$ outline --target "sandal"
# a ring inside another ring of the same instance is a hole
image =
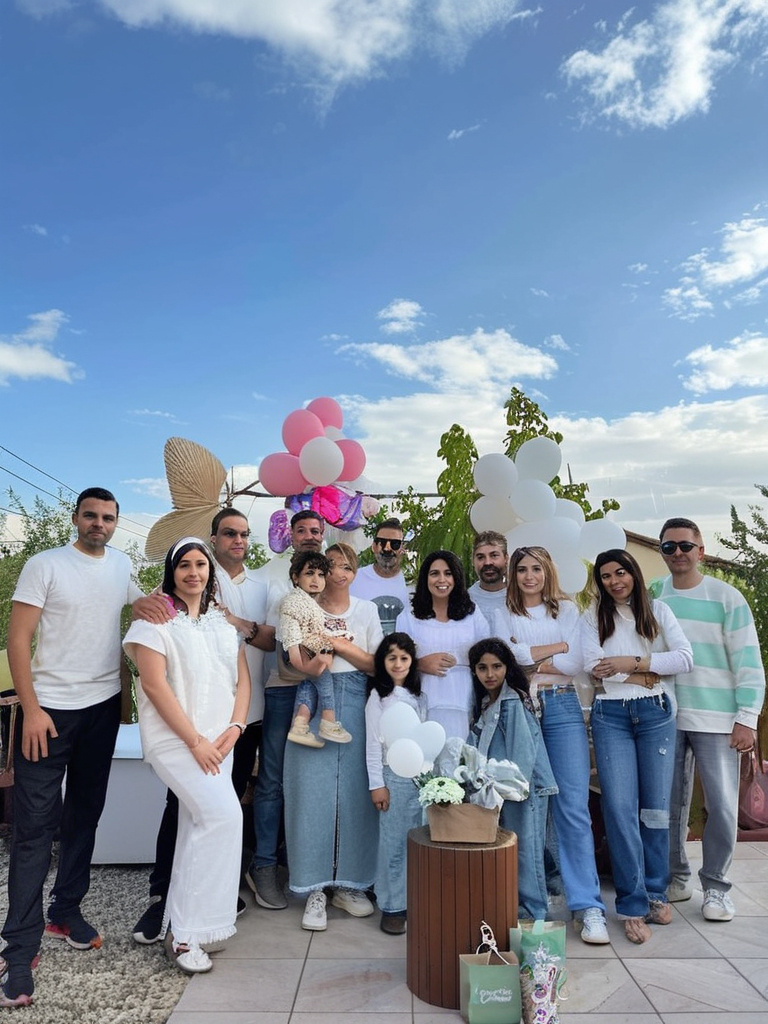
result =
[[[170,931],[167,931],[165,939],[165,951],[170,960],[183,972],[189,974],[205,973],[211,970],[213,965],[211,960],[207,953],[197,944],[176,943]]]
[[[651,938],[651,931],[643,917],[632,917],[624,920],[624,926],[626,937],[632,942],[636,944],[641,944],[647,941]]]

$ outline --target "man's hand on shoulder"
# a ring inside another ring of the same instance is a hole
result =
[[[175,613],[169,598],[161,593],[155,592],[147,596],[139,598],[132,604],[132,619],[138,619],[161,625],[169,621],[174,617]]]

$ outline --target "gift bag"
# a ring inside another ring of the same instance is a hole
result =
[[[761,829],[768,826],[768,776],[758,740],[755,750],[742,755],[738,807],[738,825],[740,829],[747,830]]]
[[[521,1017],[520,975],[517,957],[509,951],[499,951],[492,930],[484,921],[481,927],[482,942],[474,954],[459,954],[460,986],[460,1010],[463,1017],[471,1024],[519,1024]]]
[[[566,927],[563,921],[523,921],[515,928],[510,929],[510,947],[519,958],[522,1011],[523,1024],[559,1024],[558,1001],[563,998],[562,991],[566,978],[565,957]]]

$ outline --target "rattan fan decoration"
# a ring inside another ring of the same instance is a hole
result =
[[[216,512],[228,502],[232,495],[226,485],[227,471],[221,461],[208,450],[195,442],[179,437],[171,437],[164,446],[164,459],[174,510],[159,519],[151,528],[145,544],[145,552],[148,559],[158,561],[164,558],[169,547],[182,537],[190,535],[206,539],[210,534],[211,521]]]

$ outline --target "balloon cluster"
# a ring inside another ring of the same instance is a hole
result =
[[[301,493],[316,486],[323,487],[342,481],[356,490],[355,483],[364,471],[366,460],[364,449],[357,441],[345,438],[342,432],[343,413],[338,403],[330,397],[319,397],[310,402],[306,408],[293,411],[285,419],[282,426],[282,438],[287,451],[270,454],[263,458],[259,467],[260,483],[271,495],[283,497]]]
[[[416,712],[411,706],[399,701],[382,713],[380,724],[381,735],[387,747],[387,759],[389,766],[396,775],[406,778],[413,778],[432,769],[434,761],[445,745],[446,736],[444,728],[439,723],[431,721],[421,722]]]
[[[481,496],[470,509],[470,521],[477,532],[492,530],[505,534],[510,552],[518,547],[539,546],[547,549],[555,562],[563,590],[572,594],[581,591],[587,582],[587,571],[583,559],[593,561],[599,552],[612,548],[624,549],[627,536],[618,524],[605,518],[586,521],[581,505],[568,499],[557,498],[549,484],[559,472],[562,459],[559,445],[550,438],[540,436],[523,443],[513,460],[501,453],[488,454],[478,459],[473,471],[474,480]]]

